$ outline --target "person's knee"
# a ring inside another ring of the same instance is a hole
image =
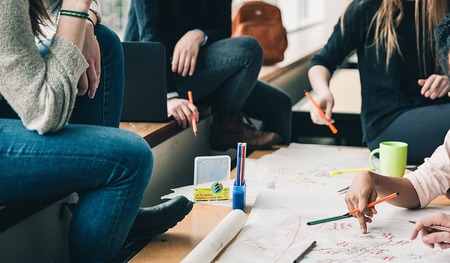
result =
[[[132,132],[117,129],[112,143],[110,143],[114,145],[110,149],[110,153],[115,162],[116,162],[126,170],[133,172],[131,173],[142,175],[141,179],[145,185],[148,181],[152,172],[154,162],[154,158],[150,147],[146,141],[140,136]]]
[[[118,35],[113,31],[107,27],[101,24],[95,26],[95,34],[101,50],[103,51],[101,52],[110,51],[114,52],[115,57],[116,56],[123,56],[123,51],[121,41]]]
[[[240,50],[240,53],[244,54],[254,60],[261,60],[262,62],[263,54],[263,50],[260,44],[255,38],[246,36],[243,36],[234,38],[233,39],[235,42],[236,47]]]

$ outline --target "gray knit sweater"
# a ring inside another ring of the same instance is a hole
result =
[[[35,44],[35,38],[32,31],[29,15],[29,7],[28,0],[0,0],[0,30],[2,37],[0,44],[0,99],[5,99],[18,114],[27,129],[35,130],[40,134],[55,131],[62,128],[67,122],[73,108],[76,97],[77,83],[82,73],[87,69],[88,65],[80,50],[71,42],[58,35],[54,36],[46,56],[42,58]]]

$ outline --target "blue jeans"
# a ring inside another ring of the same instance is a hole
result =
[[[180,96],[186,98],[187,90],[192,90],[197,101],[207,97],[215,115],[224,118],[242,112],[248,116],[262,121],[262,130],[275,132],[283,138],[283,143],[288,144],[291,138],[291,99],[285,92],[257,79],[262,63],[262,50],[259,44],[253,37],[235,37],[221,40],[201,48],[198,58],[194,75],[190,77],[183,77],[176,73],[174,77],[176,86]]]
[[[78,97],[72,120],[77,123],[87,123],[93,125],[79,124],[70,124],[55,133],[40,135],[25,128],[20,120],[14,118],[14,113],[4,100],[0,100],[0,170],[0,204],[24,202],[77,192],[80,198],[72,217],[69,232],[70,262],[105,262],[113,259],[120,250],[136,217],[143,194],[150,178],[153,166],[153,157],[150,147],[141,137],[131,132],[118,129],[123,89],[123,56],[121,43],[115,34],[104,26],[98,25],[96,29],[97,38],[101,44],[102,68],[100,86],[94,99]]]
[[[208,102],[212,105],[213,113],[220,118],[224,118],[242,112],[248,116],[262,121],[262,130],[275,132],[283,138],[282,144],[288,144],[291,140],[291,109],[292,103],[288,94],[268,84],[258,80],[258,75],[262,65],[263,54],[261,46],[254,38],[246,37],[228,38],[212,43],[200,48],[194,75],[185,77],[175,73],[173,77],[177,91],[181,97],[186,98],[188,90],[192,90],[196,101],[208,97]],[[157,0],[150,1],[146,0],[131,0],[128,23],[126,29],[124,39],[130,41],[160,41],[160,33],[154,25],[159,23]],[[167,54],[168,58],[173,54]]]

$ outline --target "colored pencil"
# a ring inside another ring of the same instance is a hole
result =
[[[347,213],[347,214],[331,217],[317,220],[313,221],[307,222],[307,225],[314,225],[329,222],[343,219],[348,218],[353,216],[351,215]]]
[[[330,175],[334,175],[350,173],[356,173],[366,171],[373,171],[376,169],[372,168],[363,168],[359,169],[352,169],[342,170],[330,171]]]
[[[382,202],[389,200],[398,196],[400,194],[398,193],[394,193],[392,194],[391,194],[368,204],[367,207],[369,208],[374,206]],[[353,215],[361,211],[359,209],[355,209],[351,211],[347,214]]]
[[[361,211],[359,209],[355,209],[345,214],[338,216],[331,217],[317,220],[308,222],[307,221],[307,225],[313,225],[327,222],[339,220],[351,217],[355,214]],[[391,199],[399,195],[399,193],[394,193],[382,198],[368,204],[367,207],[369,208],[374,206],[380,203]]]
[[[191,124],[192,122],[192,127],[195,137],[197,137],[197,133],[198,131],[196,119],[194,115],[192,113]],[[188,99],[190,103],[194,104],[193,96],[192,91],[188,91]]]
[[[339,131],[336,128],[327,117],[323,111],[320,107],[314,100],[308,91],[305,91],[305,94],[306,96],[310,101],[317,109],[319,113],[323,119],[327,120],[328,124],[328,125],[330,129],[333,133],[334,134],[335,134]]]
[[[293,262],[294,263],[298,263],[301,259],[305,257],[307,253],[308,253],[318,244],[316,243],[318,242],[314,241],[297,257]]]
[[[450,232],[450,228],[448,227],[433,225],[429,226],[424,226],[425,228],[429,228],[440,231],[446,232]],[[409,221],[410,223],[415,224],[416,224],[416,221]]]

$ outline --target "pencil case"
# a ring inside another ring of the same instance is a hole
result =
[[[232,210],[239,209],[245,212],[246,196],[246,181],[244,180],[242,185],[237,185],[237,181],[235,179],[233,188],[232,205]]]

